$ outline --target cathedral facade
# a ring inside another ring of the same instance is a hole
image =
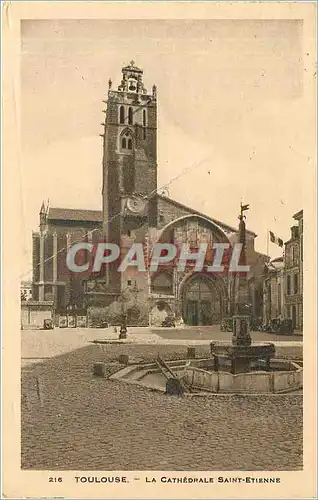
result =
[[[213,243],[225,243],[231,246],[238,241],[238,229],[157,193],[157,90],[155,85],[149,93],[146,89],[143,80],[143,71],[132,63],[122,69],[122,80],[116,90],[110,80],[103,135],[103,167],[102,212],[42,207],[40,214],[40,231],[33,234],[33,293],[36,300],[53,300],[57,311],[71,305],[82,309],[102,307],[111,322],[116,323],[120,314],[125,313],[128,325],[160,325],[167,316],[173,316],[190,325],[208,325],[220,322],[224,316],[234,313],[235,294],[234,277],[230,274],[227,262],[222,273],[195,272],[193,263],[189,262],[182,271],[172,263],[160,266],[156,272],[151,272],[148,265],[144,271],[137,270],[132,266],[119,273],[117,261],[107,265],[98,274],[89,270],[82,273],[72,273],[66,269],[66,252],[74,242],[83,241],[94,243],[103,241],[117,244],[125,255],[133,243],[141,243],[148,258],[155,243],[171,243],[178,247],[185,244],[195,253],[201,243],[207,244],[207,263],[213,256]],[[262,284],[262,274],[267,257],[255,251],[254,245],[256,234],[247,230],[246,237],[246,254],[249,273],[251,313],[260,317],[262,306],[258,299]],[[77,257],[83,262],[91,257],[84,251]]]

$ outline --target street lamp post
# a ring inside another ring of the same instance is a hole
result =
[[[125,312],[124,303],[123,301],[122,303],[121,321],[120,330],[119,339],[126,339],[127,337],[127,316]]]
[[[125,292],[128,290],[134,294],[138,293],[138,289],[136,283],[132,289],[130,284],[125,288],[122,290],[121,295],[121,321],[119,338],[120,340],[128,338],[127,337],[127,312],[125,309],[125,302],[129,300],[129,297],[125,296],[126,294]]]

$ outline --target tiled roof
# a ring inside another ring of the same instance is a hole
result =
[[[57,220],[76,221],[99,222],[103,222],[103,215],[102,211],[96,210],[71,209],[67,208],[60,208],[50,207],[47,216],[48,220]],[[210,219],[212,221],[225,231],[234,233],[238,232],[238,228],[235,228],[229,225],[200,212],[197,211],[179,202],[162,195],[156,195],[161,199],[170,204],[181,207],[188,210],[193,214],[200,215]],[[256,234],[250,230],[246,230],[246,232],[252,235],[256,236]]]
[[[134,61],[131,61],[130,64],[122,68],[123,70],[127,71],[127,70],[140,73],[143,73],[143,70],[142,70],[138,67],[135,65]]]
[[[295,220],[299,220],[303,218],[303,209],[297,212],[297,213],[293,215],[293,217]]]
[[[190,211],[194,214],[202,216],[209,219],[217,225],[223,230],[227,232],[231,232],[236,233],[238,232],[238,228],[235,228],[225,223],[220,221],[200,212],[193,209],[181,203],[171,199],[163,195],[158,195],[159,198],[176,206],[177,206],[181,207]],[[247,229],[246,228],[246,232],[256,237],[256,233]]]
[[[32,281],[21,281],[21,287],[23,288],[32,287]]]
[[[270,261],[272,263],[279,262],[283,262],[284,260],[283,256],[279,256],[281,257],[278,257]]]
[[[277,258],[269,262],[265,263],[265,265],[268,269],[270,271],[278,271],[284,268],[284,262],[283,257],[279,257],[281,258]]]
[[[47,216],[48,220],[58,220],[77,221],[98,222],[102,222],[103,218],[102,211],[98,210],[68,209],[70,208],[60,208],[50,207]]]

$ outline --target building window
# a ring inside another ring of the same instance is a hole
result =
[[[125,122],[125,111],[124,106],[120,106],[120,116],[119,118],[120,124],[124,124]]]
[[[277,285],[278,304],[278,315],[281,315],[281,285],[279,282]]]
[[[146,111],[144,108],[143,113],[143,126],[146,127]]]
[[[128,124],[132,125],[133,123],[133,109],[130,107],[129,106],[128,113]]]
[[[154,277],[152,281],[152,287],[151,285],[152,291],[153,293],[167,295],[172,295],[173,293],[173,289],[172,278],[170,274],[163,272]]]
[[[130,152],[133,148],[133,143],[131,134],[127,131],[121,138],[121,143],[120,143],[122,151],[123,150],[130,150]]]
[[[287,295],[290,295],[291,293],[291,277],[289,274],[287,277]]]
[[[301,234],[300,243],[300,256],[302,262],[303,260],[303,234]]]
[[[292,265],[295,266],[299,264],[299,245],[297,244],[293,246],[291,250],[292,254],[291,258],[292,260]]]
[[[143,140],[147,139],[146,138],[146,128],[144,128],[143,131]]]
[[[298,274],[294,274],[294,291],[293,289],[294,294],[297,294],[298,292]]]
[[[198,236],[197,231],[194,230],[194,231],[188,233],[189,242],[188,240],[189,246],[191,248],[198,248],[199,245],[198,240]]]

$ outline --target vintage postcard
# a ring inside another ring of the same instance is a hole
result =
[[[3,56],[3,285],[3,498],[316,498],[316,137],[316,6],[314,2],[130,2],[2,2]]]

